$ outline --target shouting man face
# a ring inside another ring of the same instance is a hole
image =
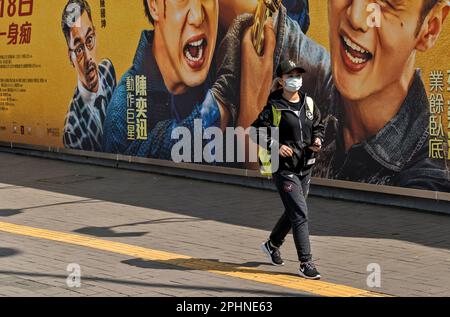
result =
[[[95,93],[98,91],[99,83],[99,79],[98,68],[96,58],[96,44],[95,29],[92,20],[90,7],[86,0],[69,0],[64,8],[62,18],[62,30],[67,41],[69,60],[77,72],[79,81],[88,90]]]
[[[147,0],[148,7],[155,27],[155,36],[153,50],[166,85],[171,92],[175,94],[184,92],[189,87],[195,87],[200,85],[206,80],[211,64],[217,39],[218,21],[218,0]]]
[[[70,30],[69,53],[71,60],[78,74],[79,79],[85,88],[93,92],[97,92],[99,83],[98,70],[96,59],[95,30],[91,20],[85,11],[78,19]]]

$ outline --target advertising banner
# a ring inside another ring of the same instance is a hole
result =
[[[450,41],[449,2],[441,0],[328,0],[47,0],[0,0],[0,141],[116,154],[234,168],[260,169],[265,176],[289,166],[302,168],[317,177],[391,186],[450,192],[450,68],[449,61]],[[298,109],[273,104],[270,100],[282,99],[287,80],[276,71],[285,60],[302,70],[299,85],[302,94]],[[284,143],[294,149],[290,158],[279,158],[278,146],[287,139],[278,137],[285,127],[283,110],[306,120],[305,130],[321,125],[321,133],[295,134]],[[252,138],[253,129],[261,127],[268,129],[264,135],[265,145]],[[320,138],[320,151],[310,146]]]

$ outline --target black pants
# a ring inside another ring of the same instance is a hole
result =
[[[311,175],[310,174],[302,176],[284,171],[280,171],[273,174],[273,180],[277,188],[285,208],[285,211],[274,228],[271,234],[270,239],[273,245],[280,247],[283,243],[285,238],[291,229],[292,229],[295,244],[300,262],[306,262],[312,260],[308,223],[308,210],[306,200],[309,191]]]

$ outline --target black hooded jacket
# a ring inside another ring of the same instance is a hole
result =
[[[265,107],[252,124],[256,131],[251,137],[254,142],[263,147],[270,150],[277,146],[285,145],[291,148],[294,152],[292,157],[279,157],[279,171],[285,171],[298,174],[305,174],[309,173],[315,161],[315,153],[309,148],[317,137],[324,143],[324,127],[319,109],[315,104],[313,108],[313,113],[310,112],[306,94],[300,92],[301,100],[297,103],[292,103],[288,101],[282,96],[283,90],[279,89],[271,94]],[[272,127],[278,127],[279,135],[279,140],[272,138],[270,128]],[[257,129],[259,128],[268,128],[266,129]]]

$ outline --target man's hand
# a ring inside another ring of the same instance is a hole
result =
[[[264,29],[265,38],[264,39],[264,49],[262,57],[258,55],[252,43],[251,27],[247,28],[244,34],[241,44],[241,68],[240,91],[240,104],[237,122],[237,125],[246,129],[253,123],[266,104],[269,96],[272,83],[274,50],[275,50],[276,40],[275,34],[272,26],[274,22],[270,18],[266,23]],[[258,169],[258,164],[248,162],[248,151],[250,150],[248,137],[244,136],[245,140],[246,168],[253,169]]]
[[[266,105],[272,83],[273,71],[273,62],[276,39],[272,24],[274,20],[268,19],[264,27],[265,40],[264,41],[264,51],[262,56],[258,55],[252,43],[251,27],[246,30],[242,41],[241,62],[240,100],[240,105],[238,122],[238,126],[242,126],[244,129],[250,126],[264,107]]]
[[[289,147],[285,145],[281,145],[280,148],[279,153],[280,151],[280,156],[281,156],[286,158],[287,157],[292,157],[293,155],[293,150]]]
[[[267,102],[272,82],[273,68],[273,59],[276,41],[271,19],[267,20],[270,24],[265,24],[265,39],[263,56],[259,56],[252,44],[251,27],[254,19],[252,15],[248,14],[238,17],[233,23],[220,45],[218,52],[218,64],[217,79],[211,89],[214,96],[221,106],[221,116],[225,107],[228,110],[233,126],[239,126],[247,129],[255,120]],[[238,129],[238,137],[246,141],[241,143],[243,147],[242,151],[246,154],[246,167],[252,169],[258,169],[258,163],[249,163],[248,159],[249,139],[246,133],[240,134]]]

